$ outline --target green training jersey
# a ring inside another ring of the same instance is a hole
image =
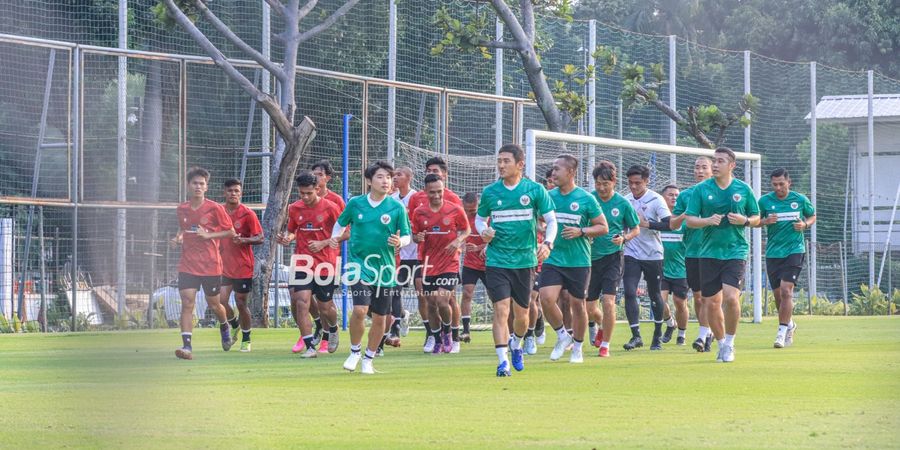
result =
[[[536,224],[538,215],[543,215],[553,210],[553,204],[545,188],[539,184],[523,177],[513,189],[505,186],[502,179],[484,187],[476,213],[483,218],[490,218],[491,226],[495,231],[494,237],[488,245],[486,251],[486,266],[511,269],[530,268],[537,266],[536,250],[537,246]]]
[[[779,199],[774,192],[762,196],[758,202],[761,218],[765,218],[774,214],[778,217],[774,224],[767,225],[766,258],[784,258],[792,254],[805,253],[804,231],[794,231],[793,224],[814,215],[815,209],[807,197],[794,191],[789,191],[787,196],[783,199]]]
[[[554,247],[545,263],[561,267],[591,267],[591,239],[584,235],[573,239],[566,239],[561,236],[565,226],[582,228],[591,226],[592,219],[604,214],[595,198],[585,190],[577,186],[567,194],[562,194],[558,187],[549,192],[549,196],[555,206],[555,210],[558,226],[557,236],[554,242]]]
[[[685,248],[685,258],[700,258],[699,254],[703,238],[703,231],[699,229],[695,229],[684,227],[683,240]],[[678,216],[685,212],[689,200],[694,186],[691,186],[680,192],[672,212],[673,216]]]
[[[635,210],[628,200],[618,193],[614,193],[608,201],[604,202],[596,191],[591,192],[600,206],[606,217],[609,229],[608,234],[598,237],[593,240],[591,251],[591,259],[595,260],[622,250],[624,245],[616,245],[612,243],[613,237],[618,234],[623,235],[625,230],[634,228],[639,225],[639,219]]]
[[[757,201],[749,185],[742,181],[735,178],[726,189],[720,189],[715,179],[711,178],[695,185],[687,206],[685,213],[689,216],[706,218],[718,213],[725,216],[729,213],[737,213],[749,217],[759,215],[759,209]],[[723,217],[718,226],[709,226],[702,228],[702,242],[698,257],[723,260],[746,259],[749,252],[749,245],[745,232],[745,225],[731,225],[726,217]]]
[[[678,230],[661,231],[660,236],[664,250],[663,277],[671,279],[675,279],[686,278],[685,257],[685,244],[683,239],[687,227],[684,221]]]
[[[351,226],[348,263],[353,263],[355,268],[349,268],[348,271],[359,270],[361,281],[365,284],[387,287],[397,286],[395,253],[394,248],[388,244],[388,237],[399,232],[401,237],[410,235],[410,226],[406,209],[401,202],[389,196],[385,197],[377,206],[372,206],[368,195],[360,195],[350,199],[337,221],[342,226]]]

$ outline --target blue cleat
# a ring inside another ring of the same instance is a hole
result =
[[[509,369],[508,364],[505,360],[504,362],[500,363],[497,368],[496,375],[498,377],[507,377],[511,376],[510,370]]]
[[[511,360],[513,367],[516,371],[520,371],[524,370],[524,353],[522,349],[511,350]]]

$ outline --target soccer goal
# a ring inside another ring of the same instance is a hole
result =
[[[696,158],[703,155],[713,159],[714,151],[706,149],[560,133],[529,129],[525,133],[526,175],[533,180],[543,181],[547,172],[559,154],[567,153],[579,159],[579,172],[577,184],[589,190],[593,190],[592,170],[598,161],[607,160],[616,165],[618,174],[618,192],[626,195],[628,189],[624,174],[630,166],[640,164],[648,167],[651,172],[649,188],[658,191],[671,183],[683,189],[695,184],[693,170]],[[753,228],[751,232],[751,257],[744,291],[752,293],[753,321],[758,324],[762,318],[762,271],[761,228]],[[751,185],[757,197],[761,194],[761,155],[736,150],[738,160],[734,175]]]

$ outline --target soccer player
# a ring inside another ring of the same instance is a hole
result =
[[[242,336],[240,352],[251,352],[251,315],[247,302],[253,284],[254,258],[252,246],[262,243],[264,239],[261,226],[256,213],[242,204],[242,183],[236,179],[228,179],[224,184],[225,210],[232,222],[236,234],[233,238],[220,239],[220,252],[223,263],[223,272],[220,298],[232,329],[231,344],[236,343],[239,328]],[[240,317],[235,317],[234,312],[230,306],[229,301],[232,292],[234,292],[235,302]]]
[[[636,165],[629,168],[626,174],[630,191],[625,197],[633,206],[639,217],[640,234],[626,243],[624,250],[624,266],[623,283],[626,315],[632,332],[632,337],[623,347],[626,351],[644,346],[639,329],[640,307],[637,297],[637,288],[642,275],[651,301],[651,309],[654,321],[654,332],[650,350],[661,350],[662,327],[664,311],[663,300],[661,296],[661,281],[663,273],[663,246],[658,232],[669,229],[668,221],[671,214],[662,196],[648,188],[650,170],[646,166]]]
[[[411,217],[413,239],[421,248],[420,252],[423,275],[423,294],[427,296],[429,303],[437,306],[440,322],[431,324],[435,342],[433,353],[459,353],[459,329],[450,330],[453,314],[451,303],[455,301],[455,291],[458,281],[460,250],[469,234],[469,225],[465,212],[460,205],[443,201],[444,181],[437,174],[430,174],[425,177],[424,191],[428,194],[429,204],[416,209]]]
[[[223,269],[219,246],[219,239],[232,238],[235,234],[231,220],[224,208],[219,204],[205,198],[210,176],[209,172],[199,167],[193,167],[187,172],[186,179],[191,198],[177,207],[176,211],[179,227],[177,234],[170,242],[172,248],[182,244],[182,252],[178,267],[178,287],[181,300],[181,314],[180,321],[183,346],[175,351],[176,358],[192,360],[192,344],[193,315],[197,292],[201,287],[205,295],[208,308],[212,310],[220,324],[221,343],[224,351],[228,351],[231,347],[230,325],[227,319],[226,312],[220,301],[221,276]]]
[[[703,231],[686,227],[683,234],[683,242],[685,246],[685,259],[686,277],[689,288],[692,292],[694,308],[698,323],[698,337],[693,344],[693,348],[699,352],[710,352],[712,336],[709,330],[709,324],[706,317],[701,290],[700,271],[700,250],[702,246]],[[685,212],[688,201],[691,197],[694,186],[682,190],[677,199],[670,221],[670,229],[680,229],[686,218]],[[712,177],[712,159],[702,156],[695,160],[693,172],[696,183],[700,183]]]
[[[595,166],[592,173],[595,183],[594,195],[606,217],[608,228],[608,233],[593,239],[591,250],[591,272],[588,290],[586,309],[590,320],[601,325],[596,337],[600,357],[609,357],[609,347],[616,319],[616,294],[623,275],[623,244],[640,234],[639,219],[631,203],[615,191],[617,182],[617,167],[610,161],[602,160]],[[597,303],[602,295],[602,313]]]
[[[483,286],[485,282],[485,253],[486,245],[479,234],[471,231],[467,238],[461,274],[462,291],[461,310],[462,331],[460,337],[462,342],[470,343],[470,329],[472,302],[477,282],[480,280]],[[480,194],[473,192],[468,192],[462,198],[464,208],[469,224],[470,231],[475,230],[475,219]]]
[[[734,340],[740,316],[740,295],[749,248],[744,228],[759,225],[759,207],[751,188],[746,183],[733,177],[732,173],[736,165],[734,151],[725,147],[719,147],[715,151],[712,167],[714,177],[695,186],[685,212],[688,227],[704,230],[700,256],[701,291],[708,322],[719,346],[717,361],[730,362],[735,360]]]
[[[806,196],[791,190],[791,179],[787,169],[779,168],[771,172],[770,178],[773,191],[759,198],[760,226],[766,226],[767,233],[766,258],[766,265],[769,281],[772,288],[779,317],[779,325],[773,348],[781,348],[792,345],[796,325],[792,319],[793,301],[793,290],[805,259],[805,251],[804,232],[816,222],[816,213],[814,207]]]
[[[278,242],[282,245],[288,245],[292,242],[296,242],[294,254],[301,256],[298,267],[292,267],[295,281],[291,283],[292,314],[300,332],[300,337],[292,349],[295,354],[307,349],[301,354],[302,358],[317,358],[316,337],[310,317],[311,304],[315,303],[328,329],[327,336],[323,335],[322,340],[327,352],[334,353],[339,347],[339,335],[337,327],[337,312],[333,300],[333,293],[336,287],[339,274],[337,263],[339,251],[329,245],[331,232],[341,212],[341,207],[327,199],[318,196],[318,177],[310,171],[301,171],[295,181],[297,186],[299,200],[288,206],[287,233],[278,234]]]
[[[433,352],[436,343],[431,331],[433,327],[431,320],[439,321],[438,312],[436,305],[430,304],[422,293],[423,291],[421,270],[414,272],[414,283],[417,293],[418,307],[426,333],[426,337],[422,352],[429,353]],[[445,184],[444,195],[444,201],[462,206],[461,198],[447,187],[448,164],[440,157],[431,157],[425,163],[425,175],[434,174],[440,177]],[[418,191],[412,195],[407,204],[407,213],[411,216],[416,209],[429,203],[428,196],[424,191]],[[460,316],[459,307],[454,300],[452,305],[454,316]],[[458,327],[458,322],[452,325]],[[421,253],[417,256],[421,259]]]
[[[583,351],[582,346],[588,323],[584,301],[591,265],[591,239],[606,234],[608,229],[604,215],[597,201],[590,193],[575,185],[575,177],[578,172],[578,160],[571,155],[563,154],[556,159],[553,168],[556,187],[548,193],[553,203],[557,220],[561,227],[553,248],[543,265],[540,277],[540,290],[541,304],[547,321],[557,333],[558,340],[550,355],[552,361],[558,360],[570,344],[574,343],[569,363],[583,363]],[[556,303],[563,289],[569,293],[569,307],[571,311],[574,336],[569,334],[564,325],[562,312]]]
[[[410,228],[406,210],[401,203],[388,195],[391,190],[393,167],[386,162],[378,161],[366,168],[364,175],[370,190],[368,194],[357,196],[351,199],[339,217],[332,231],[330,242],[331,248],[337,248],[339,240],[347,227],[351,225],[350,246],[347,278],[354,282],[351,289],[354,304],[350,322],[351,339],[350,354],[342,366],[349,371],[354,371],[362,358],[361,374],[374,374],[373,359],[385,332],[386,316],[390,313],[394,295],[399,295],[397,287],[395,250],[408,244],[410,240]],[[361,355],[361,344],[365,328],[366,315],[371,311],[371,323],[365,355]]]
[[[310,170],[318,177],[319,183],[317,187],[317,197],[326,199],[338,205],[341,211],[345,208],[345,202],[341,196],[335,192],[328,189],[328,185],[332,179],[335,172],[332,165],[326,158],[311,165]],[[320,353],[327,349],[327,345],[324,341],[328,338],[324,333],[325,328],[321,320],[317,302],[310,302],[310,312],[313,317],[313,321],[315,325],[314,340],[314,345],[323,345],[320,349]],[[347,240],[349,237],[349,229],[347,231],[342,240]]]
[[[675,307],[675,321],[678,330],[677,345],[684,345],[685,341],[686,328],[689,317],[687,302],[688,285],[686,276],[683,235],[686,226],[683,222],[677,229],[661,231],[660,236],[664,249],[664,258],[663,277],[661,283],[661,295],[670,321],[671,319],[670,312],[668,308],[668,297],[671,292]],[[662,195],[670,211],[674,209],[680,190],[674,185],[668,185],[662,190]],[[675,327],[670,324],[667,328],[661,340],[662,343],[669,343]]]
[[[498,150],[497,162],[500,179],[484,188],[480,199],[475,221],[476,229],[488,245],[486,255],[486,289],[493,304],[493,337],[499,362],[496,372],[497,377],[510,376],[510,362],[507,358],[507,347],[511,352],[512,366],[518,371],[524,370],[523,350],[519,346],[527,330],[530,296],[533,280],[534,269],[538,261],[546,259],[552,249],[557,229],[557,224],[552,202],[543,186],[522,176],[525,163],[523,149],[515,144],[506,144]],[[546,239],[536,247],[536,214],[543,216],[546,223]],[[510,312],[510,299],[514,303],[511,310],[514,315],[514,336],[510,341],[507,323]],[[491,225],[486,224],[487,218],[491,219]]]
[[[398,268],[398,282],[402,288],[414,285],[413,280],[417,277],[415,272],[419,270],[418,251],[416,242],[411,242],[410,244],[401,248],[399,252],[400,262]],[[411,198],[417,191],[411,187],[414,172],[408,167],[400,167],[395,170],[393,181],[393,185],[395,189],[391,196],[407,207]],[[398,296],[395,300],[392,309],[393,320],[390,329],[389,336],[386,342],[395,347],[400,347],[400,337],[408,334],[408,313],[403,310],[402,296]]]

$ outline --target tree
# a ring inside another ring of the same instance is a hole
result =
[[[286,212],[296,169],[301,158],[315,135],[315,124],[307,117],[295,125],[296,100],[295,95],[297,57],[299,46],[328,29],[360,1],[348,0],[315,25],[304,31],[300,31],[300,21],[310,16],[317,5],[317,0],[308,0],[302,6],[299,0],[264,0],[280,19],[284,29],[274,37],[284,47],[280,65],[246,43],[213,13],[204,0],[164,0],[153,9],[161,21],[177,24],[192,38],[224,73],[255,101],[271,119],[277,133],[276,147],[271,162],[273,167],[271,192],[261,223],[266,240],[255,251],[257,271],[254,278],[254,296],[262,301],[253,303],[263,326],[268,326],[268,293],[276,252],[275,234],[284,227],[287,219]],[[281,95],[278,99],[260,90],[238,70],[193,22],[201,17],[209,22],[220,35],[269,73],[279,82]]]

